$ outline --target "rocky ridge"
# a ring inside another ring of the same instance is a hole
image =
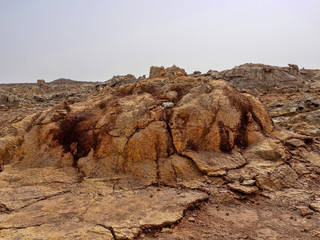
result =
[[[200,76],[204,76],[213,79],[223,79],[239,91],[250,93],[258,97],[260,101],[267,106],[268,110],[273,118],[274,122],[287,129],[301,134],[318,137],[320,136],[320,107],[319,103],[320,85],[320,70],[299,69],[297,65],[291,64],[287,67],[280,67],[261,64],[243,64],[232,69],[219,72],[211,70],[204,74],[197,72],[190,75],[195,77]]]
[[[1,137],[0,157],[3,166],[0,175],[0,238],[13,238],[102,239],[191,239],[244,239],[291,238],[316,239],[320,233],[318,226],[320,197],[319,187],[320,161],[320,144],[319,139],[290,132],[275,126],[266,109],[261,102],[250,94],[238,92],[224,81],[207,76],[188,76],[184,70],[174,66],[170,68],[152,67],[148,78],[128,84],[100,87],[82,102],[71,104],[66,101],[62,104],[11,123],[9,128]]]

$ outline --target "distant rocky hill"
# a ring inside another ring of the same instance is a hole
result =
[[[92,82],[86,81],[80,81],[69,79],[64,78],[60,78],[53,81],[47,83],[50,84],[92,84]]]
[[[88,96],[95,88],[96,83],[90,82],[83,82],[61,79],[59,79],[50,83],[47,83],[43,80],[38,80],[38,84],[4,84],[0,85],[0,109],[6,109],[25,108],[23,107],[31,108],[35,107],[40,108],[53,106],[60,103],[64,99],[72,103],[78,102]]]

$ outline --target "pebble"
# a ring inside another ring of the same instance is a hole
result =
[[[255,185],[256,181],[254,180],[244,180],[241,184],[241,185],[246,186],[251,186]]]
[[[163,105],[162,106],[166,108],[171,108],[175,105],[174,104],[173,102],[165,102],[161,104]]]

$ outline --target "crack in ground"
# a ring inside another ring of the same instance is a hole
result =
[[[0,204],[0,212],[4,212],[7,213],[13,211],[9,209],[5,204],[1,203]]]
[[[97,224],[97,225],[109,230],[111,233],[114,239],[115,240],[117,240],[117,238],[114,231],[113,227],[110,227],[103,224]]]
[[[24,206],[20,208],[16,209],[8,209],[11,211],[15,211],[23,209],[32,205],[38,202],[49,199],[56,196],[62,195],[68,193],[72,192],[70,191],[72,190],[69,190],[65,191],[54,194],[40,198],[36,199],[35,201]]]
[[[201,199],[196,200],[188,204],[184,210],[183,209],[183,213],[182,217],[174,221],[168,221],[158,225],[148,224],[142,225],[138,227],[141,231],[136,238],[138,238],[141,234],[142,233],[146,233],[146,232],[150,233],[150,230],[154,232],[154,233],[159,231],[164,228],[168,227],[177,226],[186,215],[187,212],[192,211],[197,208],[201,209],[201,205],[209,200],[209,195],[207,198]]]
[[[46,224],[47,223],[43,223],[41,224],[37,224],[28,226],[20,227],[0,227],[0,230],[6,230],[11,229],[16,230],[21,229],[25,229],[33,227],[38,227]]]
[[[209,176],[206,174],[208,173],[200,169],[196,162],[190,157],[187,156],[181,153],[177,153],[179,156],[187,159],[191,161],[192,165],[203,175]]]
[[[83,213],[78,216],[78,217],[80,221],[84,221],[83,217],[87,212],[96,202],[99,197],[95,197],[97,198],[94,198],[92,203],[87,207]]]

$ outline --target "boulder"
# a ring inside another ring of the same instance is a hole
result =
[[[240,152],[250,146],[265,139],[267,135],[272,133],[274,128],[272,121],[263,105],[251,95],[244,95],[231,88],[226,82],[207,79],[196,79],[187,77],[184,70],[174,66],[168,69],[151,67],[151,78],[134,84],[121,86],[117,88],[107,88],[98,94],[89,98],[84,102],[71,105],[61,115],[61,109],[57,108],[41,113],[28,128],[22,144],[11,158],[10,162],[15,162],[20,168],[37,167],[75,167],[84,177],[103,177],[129,178],[137,184],[149,185],[160,182],[160,160],[165,163],[174,154],[192,159],[199,171],[209,175],[221,175],[219,172],[241,167],[246,164],[246,160],[242,159]],[[167,101],[175,105],[167,107]]]

